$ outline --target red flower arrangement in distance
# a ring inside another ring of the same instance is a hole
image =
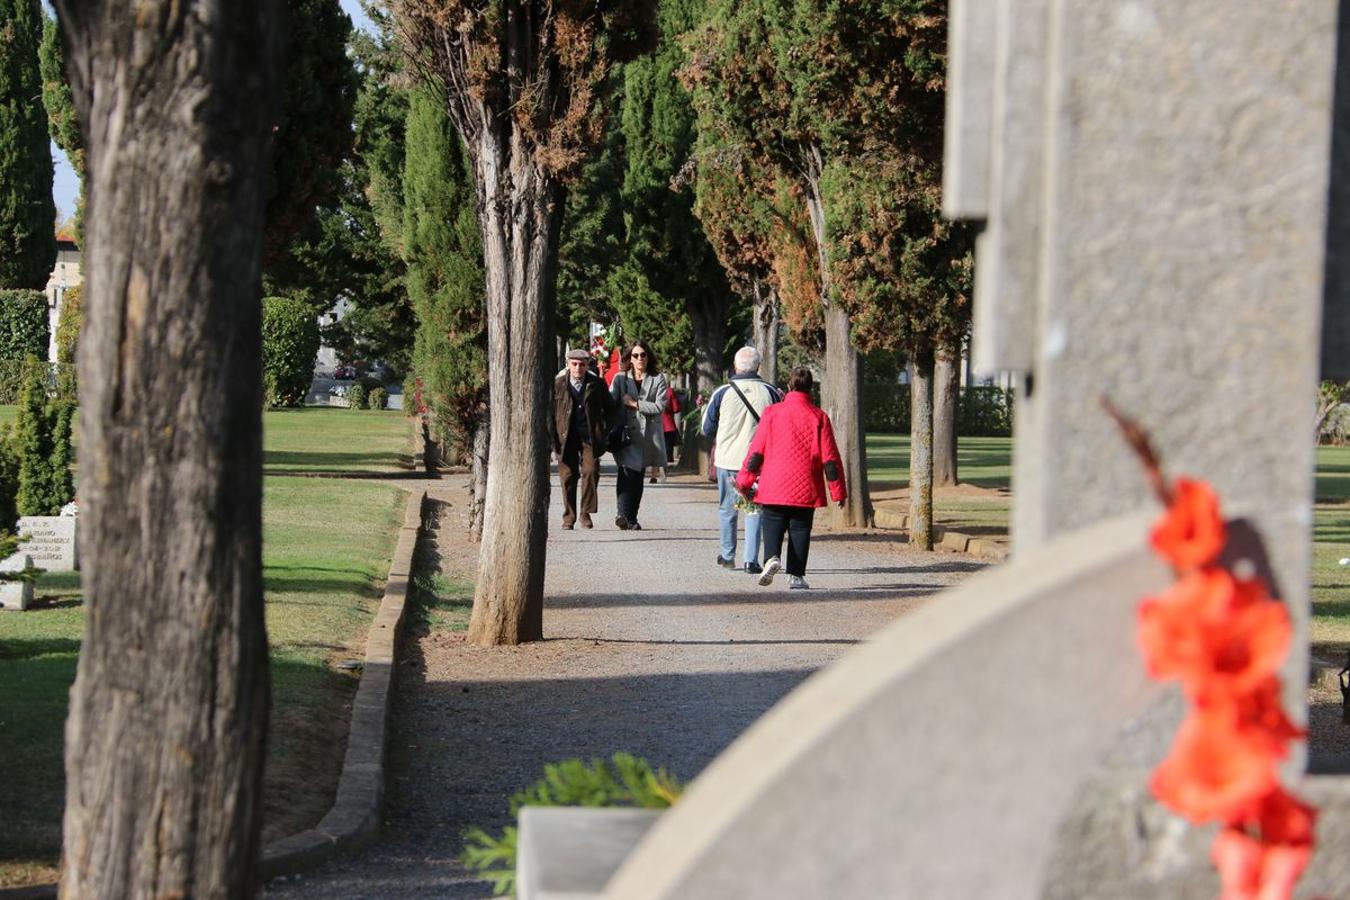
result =
[[[1223,900],[1276,900],[1289,897],[1312,855],[1316,811],[1285,791],[1279,781],[1278,765],[1287,755],[1289,742],[1304,736],[1281,708],[1278,670],[1287,654],[1293,631],[1287,611],[1260,580],[1234,577],[1219,561],[1228,539],[1216,492],[1205,482],[1180,477],[1168,485],[1146,434],[1106,401],[1102,402],[1144,464],[1146,475],[1166,510],[1150,536],[1153,549],[1176,570],[1178,582],[1157,596],[1144,599],[1139,606],[1138,644],[1151,677],[1178,681],[1192,707],[1168,755],[1153,773],[1150,786],[1159,801],[1194,823],[1222,822],[1210,853],[1221,879]]]

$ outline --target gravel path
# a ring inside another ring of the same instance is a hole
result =
[[[601,510],[595,531],[562,531],[558,489],[553,490],[544,642],[512,648],[482,649],[466,645],[457,635],[436,634],[404,643],[395,708],[385,829],[372,847],[314,872],[269,885],[267,896],[305,898],[490,897],[489,885],[473,879],[454,861],[466,825],[504,826],[507,795],[538,778],[546,762],[629,751],[690,780],[754,720],[799,682],[936,591],[983,567],[964,555],[910,553],[889,534],[832,534],[818,524],[807,574],[813,590],[788,592],[785,575],[765,589],[751,576],[717,567],[716,487],[700,479],[684,478],[646,487],[640,532],[620,532],[613,526],[613,472],[607,469],[601,483]],[[455,503],[442,522],[437,543],[448,571],[471,571],[473,550],[458,537],[461,491],[447,483],[438,493]]]

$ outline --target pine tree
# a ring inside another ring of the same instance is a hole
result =
[[[0,0],[0,172],[5,173],[0,185],[0,289],[44,289],[56,258],[54,226],[56,213],[52,193],[54,171],[50,152],[46,114],[40,101],[43,88],[39,65],[39,48],[42,39],[43,17],[38,0]]]

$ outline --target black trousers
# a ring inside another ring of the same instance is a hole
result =
[[[784,535],[789,539],[784,571],[791,575],[804,576],[809,553],[811,532],[815,508],[798,506],[762,505],[761,531],[764,560],[780,556]]]
[[[620,465],[617,469],[616,485],[617,505],[618,514],[627,519],[629,523],[636,522],[645,485],[645,469],[631,469]]]

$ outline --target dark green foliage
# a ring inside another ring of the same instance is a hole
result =
[[[367,408],[367,389],[364,384],[357,382],[348,387],[346,395],[349,409],[358,410]]]
[[[273,260],[264,277],[267,294],[294,296],[311,305],[317,315],[330,310],[340,297],[349,301],[348,311],[343,320],[324,329],[324,341],[345,358],[361,357],[384,360],[398,374],[410,367],[415,319],[404,285],[404,264],[401,257],[403,134],[406,100],[402,91],[391,84],[399,72],[397,51],[359,30],[352,34],[352,48],[362,79],[355,103],[354,153],[339,167],[340,187],[336,196],[319,208],[314,218],[281,259]],[[377,24],[385,20],[376,12],[371,11]]]
[[[1010,437],[1012,432],[1013,393],[996,386],[962,386],[958,411],[958,433],[965,437]],[[862,401],[865,429],[871,433],[910,434],[910,387],[897,381],[865,381],[862,385]]]
[[[619,316],[611,299],[611,275],[624,259],[624,219],[621,192],[624,174],[623,135],[618,123],[612,120],[607,123],[604,141],[595,156],[584,164],[576,184],[568,191],[560,237],[557,308],[557,334],[575,346],[584,346],[587,336],[589,322],[614,323]]]
[[[371,390],[368,396],[366,405],[368,409],[377,410],[381,410],[385,408],[387,401],[387,391],[383,388],[378,387]]]
[[[654,770],[646,760],[621,752],[613,755],[610,763],[596,758],[587,763],[577,759],[546,765],[543,779],[510,797],[509,812],[514,821],[523,806],[632,807],[650,809],[664,809],[672,805],[684,788],[663,768]],[[499,836],[494,836],[479,828],[470,828],[465,833],[464,864],[494,883],[494,892],[500,896],[514,891],[518,832],[516,826],[507,826]]]
[[[65,154],[72,168],[80,180],[80,191],[74,215],[74,230],[77,243],[83,240],[83,216],[86,203],[85,147],[65,70],[65,54],[64,37],[56,21],[44,16],[42,43],[39,51],[43,106],[46,110],[51,138]]]
[[[285,257],[287,248],[305,232],[318,207],[330,202],[341,186],[340,164],[351,153],[353,108],[359,80],[346,46],[353,26],[337,0],[286,0],[285,89],[273,138],[272,165],[264,233],[264,257],[267,268]]]
[[[71,444],[74,404],[70,401],[49,397],[47,385],[47,366],[30,356],[25,365],[24,383],[11,441],[12,452],[19,462],[15,505],[19,516],[55,516],[74,496],[74,484],[70,467],[73,460]]]
[[[54,230],[56,212],[52,196],[54,170],[50,152],[46,112],[39,101],[43,89],[39,66],[39,55],[44,19],[38,0],[0,0],[0,174],[0,289],[43,289],[57,257]]]
[[[610,297],[628,338],[650,338],[668,373],[688,372],[694,361],[692,317],[725,321],[731,288],[693,210],[694,192],[672,190],[671,182],[690,157],[695,143],[695,114],[688,94],[676,76],[686,59],[678,37],[694,26],[704,5],[703,0],[662,0],[657,10],[662,39],[655,52],[624,65],[621,117],[625,161],[621,197],[625,226],[625,258],[611,278]]]
[[[18,516],[17,501],[20,471],[20,458],[16,450],[15,423],[9,423],[0,427],[0,534],[16,530]]]
[[[314,366],[320,342],[319,329],[313,310],[302,301],[288,297],[268,297],[263,300],[262,330],[264,379],[267,405],[275,407],[293,407],[303,405],[313,378]]]
[[[485,291],[481,238],[466,155],[445,111],[443,99],[425,87],[409,92],[403,193],[403,230],[408,292],[418,318],[413,367],[424,402],[431,413],[440,438],[459,451],[469,447],[487,395],[486,337],[483,304]]]
[[[46,295],[40,290],[0,290],[0,359],[21,359],[30,355],[44,360],[47,356],[50,336]]]

